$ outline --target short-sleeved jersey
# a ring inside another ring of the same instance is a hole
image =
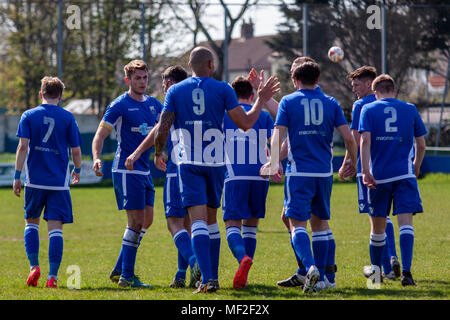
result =
[[[259,173],[260,167],[268,161],[267,146],[268,140],[271,136],[274,126],[274,122],[269,113],[261,110],[261,114],[253,127],[245,132],[237,127],[227,114],[224,119],[225,142],[226,162],[227,168],[226,177],[228,180],[243,179],[251,179],[260,178]],[[247,113],[253,107],[247,104],[241,104]]]
[[[392,98],[381,99],[366,105],[362,109],[359,127],[359,132],[371,132],[371,148],[370,152],[371,162],[371,171],[377,183],[384,183],[409,178],[415,178],[414,166],[412,160],[414,156],[414,137],[419,137],[425,135],[427,131],[421,118],[415,106],[411,104]]]
[[[354,102],[352,110],[352,121],[350,127],[350,129],[359,131],[358,130],[359,128],[360,116],[363,106],[376,100],[376,98],[374,94],[370,94],[370,95],[364,97]],[[359,145],[358,147],[358,151],[357,170],[357,175],[361,177],[361,164],[360,160]]]
[[[68,190],[70,181],[69,162],[69,149],[81,146],[81,136],[75,118],[71,113],[56,105],[42,104],[23,113],[18,128],[16,135],[20,138],[25,138],[29,139],[29,146],[27,159],[25,164],[26,176],[25,186],[42,189],[53,190]]]
[[[308,176],[315,177],[325,177],[333,174],[332,157],[332,149],[334,128],[342,125],[347,124],[341,108],[338,102],[332,97],[325,95],[321,90],[316,88],[315,90],[309,89],[301,89],[282,98],[279,105],[277,116],[275,122],[275,126],[284,126],[288,128],[288,162],[286,170],[286,175]]]
[[[180,151],[180,157],[177,161],[177,164],[190,164],[204,166],[217,166],[224,165],[223,138],[223,122],[225,111],[231,110],[239,105],[236,95],[232,87],[228,83],[216,80],[209,77],[191,77],[171,86],[166,96],[163,109],[175,113],[175,117],[173,125],[180,140],[175,147]]]
[[[115,128],[118,144],[112,168],[112,172],[124,172],[138,174],[150,174],[150,162],[149,158],[151,149],[144,152],[139,159],[135,162],[133,171],[128,171],[124,166],[126,158],[138,147],[158,121],[162,108],[162,104],[156,99],[152,97],[144,95],[144,101],[133,100],[126,92],[111,102],[107,108],[102,120],[106,124],[112,128]]]

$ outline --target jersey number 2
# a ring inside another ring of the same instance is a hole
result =
[[[55,122],[54,118],[46,117],[44,116],[43,122],[45,126],[45,124],[47,124],[49,125],[48,129],[43,139],[42,138],[42,142],[46,143],[51,135],[54,128]]]
[[[390,113],[390,117],[388,117],[385,121],[385,130],[387,133],[391,133],[399,131],[397,126],[393,126],[391,125],[397,121],[397,112],[395,108],[391,107],[386,107],[385,106],[384,111],[385,114]]]

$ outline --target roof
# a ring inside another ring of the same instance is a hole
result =
[[[259,37],[232,39],[229,45],[228,54],[228,70],[232,72],[233,71],[249,70],[253,67],[258,70],[263,69],[270,70],[272,64],[269,60],[274,51],[265,42],[273,38],[273,36],[268,36],[259,36]],[[208,42],[201,42],[200,46],[210,47]],[[223,40],[216,41],[217,45],[220,46]]]

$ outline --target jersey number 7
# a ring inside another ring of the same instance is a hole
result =
[[[55,122],[54,118],[44,116],[43,122],[45,126],[45,124],[47,124],[49,125],[48,129],[43,139],[42,140],[43,143],[46,143],[51,135],[54,128]]]

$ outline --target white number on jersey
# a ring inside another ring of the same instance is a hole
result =
[[[395,108],[391,107],[387,107],[385,108],[384,109],[384,113],[386,114],[390,113],[390,117],[388,117],[385,121],[385,130],[387,133],[391,133],[399,131],[397,126],[393,126],[391,125],[397,121],[397,113]]]
[[[55,122],[54,118],[46,117],[44,115],[43,123],[49,125],[48,129],[42,141],[44,143],[46,143],[51,135],[54,128]]]
[[[203,114],[205,111],[205,104],[204,93],[203,89],[199,88],[195,88],[192,92],[192,99],[195,104],[193,107],[193,110],[195,114],[199,116]]]
[[[311,125],[311,122],[314,125],[318,125],[322,124],[323,120],[323,105],[321,100],[319,99],[313,99],[309,100],[308,98],[301,99],[301,103],[304,107],[304,113],[305,117],[304,124],[306,126]]]

